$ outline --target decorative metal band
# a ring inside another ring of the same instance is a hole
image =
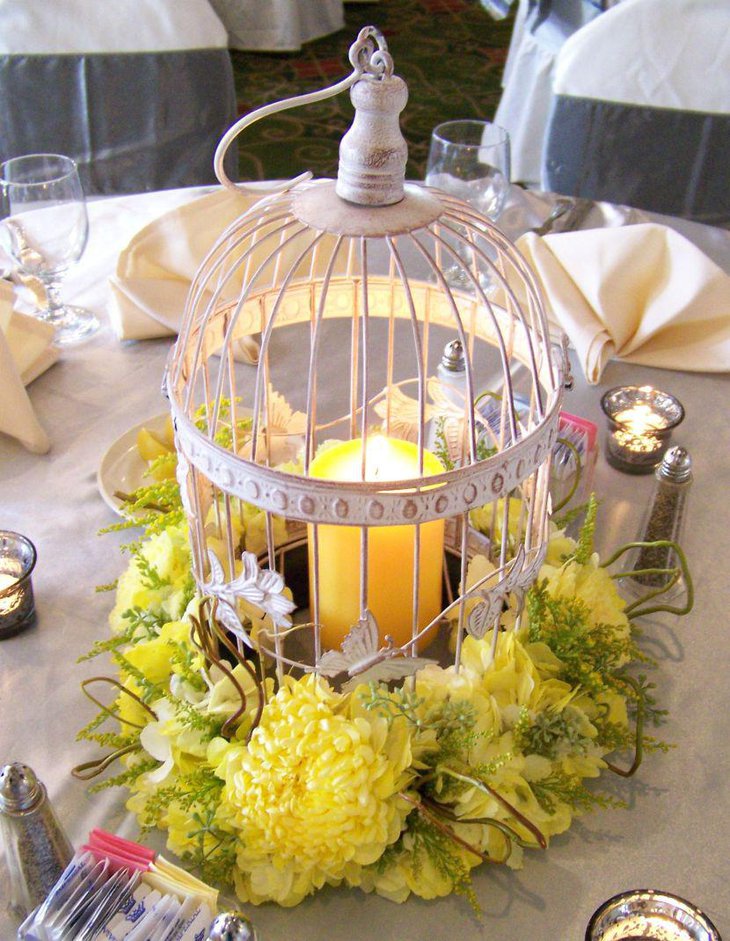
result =
[[[550,455],[557,439],[561,394],[558,390],[543,423],[515,445],[481,462],[418,481],[423,490],[406,489],[415,482],[376,483],[331,481],[287,474],[249,461],[216,445],[202,434],[181,412],[173,400],[171,404],[177,432],[177,447],[184,457],[218,488],[266,511],[311,523],[343,525],[404,525],[451,517],[505,496],[535,471]]]

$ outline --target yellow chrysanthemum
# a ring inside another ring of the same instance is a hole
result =
[[[398,799],[405,739],[393,755],[388,738],[388,725],[384,719],[369,715],[348,716],[346,712],[347,699],[313,676],[300,681],[286,680],[276,696],[269,702],[248,746],[214,744],[208,757],[218,759],[217,772],[226,781],[218,819],[240,831],[237,890],[242,900],[257,903],[270,899],[287,906],[296,904],[306,895],[324,884],[341,882],[351,864],[366,865],[377,860],[387,846],[398,838],[409,805]]]

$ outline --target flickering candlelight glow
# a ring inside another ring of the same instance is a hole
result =
[[[680,403],[673,397],[650,386],[636,387],[621,387],[608,391],[602,399],[602,407],[608,419],[608,434],[606,442],[606,457],[610,464],[618,469],[632,473],[646,473],[651,471],[661,458],[668,444],[672,429],[682,421],[684,412]]]

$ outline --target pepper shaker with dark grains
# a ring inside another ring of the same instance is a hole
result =
[[[28,766],[15,762],[0,768],[0,835],[10,878],[10,911],[22,919],[41,903],[54,885],[72,857],[73,851],[47,797],[46,789]]]
[[[688,495],[692,480],[692,461],[689,452],[683,447],[675,446],[666,451],[662,460],[656,467],[654,493],[638,537],[642,542],[671,541],[679,543],[684,527]],[[639,551],[634,567],[633,580],[640,585],[650,588],[659,588],[667,586],[672,576],[668,571],[638,572],[650,569],[670,569],[677,565],[676,553],[670,546],[646,546]]]

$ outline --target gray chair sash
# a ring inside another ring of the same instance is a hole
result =
[[[235,119],[236,107],[231,61],[225,48],[141,53],[42,55],[9,55],[0,57],[0,159],[36,152],[61,152],[77,159],[85,190],[90,193],[139,192],[214,182],[213,155],[219,137]]]
[[[651,211],[717,224],[730,221],[730,115],[693,112],[633,105],[560,95],[554,98],[545,144],[543,186],[555,192],[624,204]]]

